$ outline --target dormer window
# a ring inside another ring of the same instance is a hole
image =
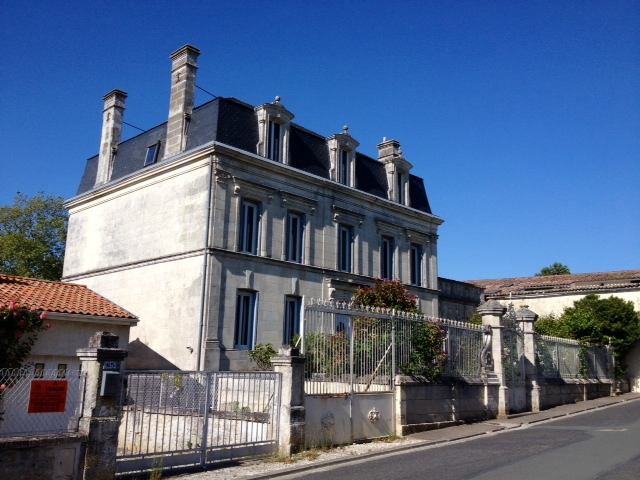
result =
[[[384,164],[387,175],[388,187],[388,199],[402,205],[410,206],[409,197],[409,173],[413,166],[403,157],[399,142],[392,140],[387,141],[385,137],[382,143],[378,145],[379,154],[377,159]]]
[[[330,152],[331,170],[330,176],[332,180],[351,187],[355,187],[355,161],[356,149],[360,144],[348,134],[348,127],[344,126],[342,134],[337,134],[328,138],[328,143]]]
[[[279,163],[289,164],[289,140],[290,124],[294,116],[291,112],[287,111],[280,101],[280,97],[276,97],[275,102],[269,104],[265,104],[255,108],[259,124],[259,141],[257,147],[257,154]]]
[[[144,167],[155,163],[157,160],[159,150],[160,142],[157,143],[148,147],[144,163]]]

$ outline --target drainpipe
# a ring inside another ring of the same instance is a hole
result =
[[[203,252],[202,280],[201,285],[201,299],[200,312],[199,333],[197,347],[197,359],[196,370],[200,371],[201,367],[204,325],[205,321],[205,304],[208,270],[208,253],[210,230],[212,186],[213,170],[213,154],[210,154],[208,172],[208,190],[206,216],[205,234]]]

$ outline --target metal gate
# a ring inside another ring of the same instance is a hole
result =
[[[281,374],[273,372],[194,372],[172,371],[127,371],[123,377],[123,394],[121,400],[122,417],[119,432],[117,459],[117,473],[121,474],[179,467],[203,466],[216,461],[236,459],[251,456],[269,455],[277,452],[278,426],[281,386]]]
[[[359,310],[348,304],[312,301],[304,306],[304,319],[301,330],[302,352],[306,358],[305,371],[305,402],[307,447],[349,443],[357,440],[387,436],[395,434],[394,399],[395,348],[392,317],[387,313]]]
[[[506,313],[503,317],[503,324],[504,328],[503,332],[502,355],[502,363],[504,370],[505,383],[509,390],[509,410],[514,413],[526,411],[528,407],[525,369],[524,334],[518,323],[514,306],[510,303]]]

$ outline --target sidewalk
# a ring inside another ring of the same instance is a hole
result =
[[[276,478],[280,476],[301,473],[312,469],[349,462],[366,458],[464,439],[491,433],[520,427],[631,401],[640,400],[640,393],[629,393],[614,397],[605,397],[593,400],[560,406],[540,412],[511,415],[507,417],[413,434],[397,442],[356,445],[320,452],[317,458],[301,460],[291,464],[269,462],[269,460],[236,462],[236,466],[212,465],[208,471],[181,475],[174,477],[183,480],[221,480],[239,478],[255,480],[260,479]],[[375,448],[366,449],[366,445],[375,446]]]

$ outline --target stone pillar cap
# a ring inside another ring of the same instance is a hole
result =
[[[501,304],[497,300],[491,299],[478,306],[477,310],[481,315],[488,314],[495,314],[499,315],[505,313],[507,309]]]
[[[520,307],[520,308],[516,313],[516,318],[520,321],[531,321],[535,322],[538,318],[538,315],[534,312],[530,310],[529,311],[528,305],[524,305]]]

